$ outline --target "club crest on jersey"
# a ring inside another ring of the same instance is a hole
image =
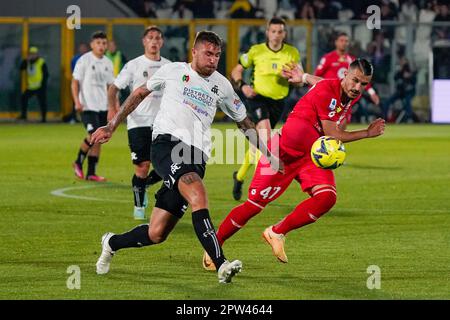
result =
[[[146,71],[143,72],[143,77],[147,78],[148,76],[148,72]]]
[[[329,108],[330,111],[334,111],[336,109],[337,101],[336,99],[332,98],[328,108]]]
[[[214,85],[212,89],[211,88],[211,92],[212,92],[217,95],[218,95],[218,89],[219,89],[217,85]]]
[[[187,81],[188,83],[190,79],[189,75],[183,75],[182,80],[182,81],[187,83]]]
[[[277,63],[272,63],[272,69],[276,70],[277,68]]]

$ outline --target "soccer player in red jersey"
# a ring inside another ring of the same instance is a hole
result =
[[[363,92],[370,81],[373,73],[373,66],[366,59],[357,59],[350,64],[343,79],[324,79],[315,83],[319,78],[306,74],[302,74],[299,69],[286,71],[291,82],[307,82],[314,85],[297,103],[279,134],[274,135],[270,141],[270,148],[272,152],[278,153],[279,158],[284,164],[284,174],[273,171],[264,156],[259,162],[249,189],[248,200],[232,210],[218,228],[217,237],[221,245],[230,237],[239,230],[254,216],[259,213],[271,202],[278,198],[287,188],[294,179],[300,183],[302,190],[310,195],[308,199],[300,203],[294,210],[278,223],[265,229],[262,236],[271,246],[274,254],[280,262],[288,263],[284,249],[285,235],[289,232],[314,222],[332,208],[336,201],[336,186],[333,171],[320,168],[314,165],[310,156],[310,150],[314,141],[323,135],[335,137],[345,143],[362,139],[376,137],[384,133],[385,121],[380,118],[373,121],[366,129],[353,131],[345,131],[347,114],[351,114],[351,109]],[[214,270],[214,265],[205,253],[203,260],[204,269]]]
[[[346,33],[342,32],[337,35],[335,42],[335,47],[336,49],[324,55],[321,59],[316,69],[314,74],[319,77],[326,79],[334,79],[336,78],[343,79],[345,71],[347,70],[351,62],[355,60],[354,56],[348,53],[349,42],[349,38]],[[375,105],[379,105],[380,99],[375,90],[371,86],[371,84],[369,84],[366,89],[370,96],[372,101]]]

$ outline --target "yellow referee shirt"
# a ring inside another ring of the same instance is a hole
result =
[[[245,68],[253,67],[253,86],[256,93],[265,97],[275,100],[279,100],[285,98],[289,92],[289,82],[281,76],[282,67],[288,63],[293,62],[299,63],[300,59],[300,54],[296,48],[287,44],[283,44],[282,48],[276,52],[270,49],[267,43],[260,43],[262,44],[253,45],[247,53],[243,54],[240,58],[240,64]]]

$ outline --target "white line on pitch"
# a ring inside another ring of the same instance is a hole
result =
[[[71,187],[63,188],[51,191],[50,193],[55,196],[69,198],[85,200],[98,201],[118,202],[122,203],[126,203],[130,202],[128,200],[112,199],[104,199],[93,197],[82,196],[67,194],[65,192],[73,190],[90,189],[90,188],[103,187],[108,185],[89,185],[87,186],[83,186]]]

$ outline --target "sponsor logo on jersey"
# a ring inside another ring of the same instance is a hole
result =
[[[183,75],[182,80],[182,81],[187,83],[187,81],[188,83],[190,79],[189,75]]]
[[[165,184],[167,188],[172,189],[173,186],[175,182],[175,179],[170,175],[169,175],[167,180],[164,180],[164,184]]]
[[[202,107],[211,107],[213,104],[214,99],[202,88],[198,87],[188,88],[190,87],[184,87],[183,94],[185,97],[195,104]]]
[[[337,101],[336,99],[332,98],[328,108],[329,108],[330,111],[334,111],[336,109]]]
[[[217,85],[214,85],[212,89],[211,88],[211,92],[212,92],[217,95],[218,95],[218,89],[219,89]]]
[[[137,154],[135,152],[131,152],[131,160],[137,160]]]
[[[148,76],[148,72],[146,71],[143,72],[143,77],[147,78]]]
[[[329,118],[333,118],[336,114],[336,112],[334,111],[332,111],[328,114]]]

